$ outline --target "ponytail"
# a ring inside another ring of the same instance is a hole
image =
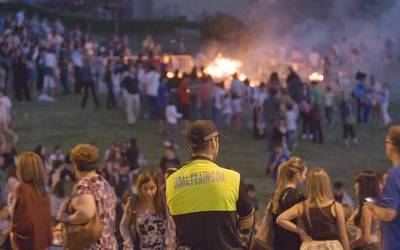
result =
[[[296,174],[300,174],[304,172],[306,170],[307,166],[303,160],[297,157],[292,157],[287,161],[285,162],[280,164],[278,168],[278,173],[276,186],[273,194],[272,201],[272,209],[273,213],[277,214],[279,205],[279,202],[282,195],[282,193],[289,182],[292,181]]]

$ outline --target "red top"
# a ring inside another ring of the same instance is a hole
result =
[[[190,90],[188,85],[185,80],[180,85],[179,87],[180,99],[181,104],[189,104],[190,102]]]
[[[37,193],[32,186],[26,183],[22,183],[16,191],[16,200],[15,209],[12,217],[13,233],[13,239],[18,249],[31,250],[40,250],[47,249],[52,244],[52,228],[50,199],[48,195],[42,196]]]
[[[212,101],[212,92],[214,85],[212,81],[207,81],[209,82],[204,82],[200,84],[199,89],[199,97],[201,101]]]

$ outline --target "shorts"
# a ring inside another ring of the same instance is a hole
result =
[[[48,88],[52,89],[56,87],[55,84],[55,80],[53,76],[49,75],[45,75],[43,81],[43,87],[46,89],[50,89]]]

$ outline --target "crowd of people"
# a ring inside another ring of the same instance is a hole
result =
[[[237,249],[247,244],[246,237],[239,237],[239,231],[244,235],[250,228],[258,232],[267,218],[271,218],[275,235],[272,243],[275,249],[375,249],[394,250],[400,248],[397,238],[399,201],[398,166],[383,174],[363,170],[356,178],[355,191],[358,199],[357,206],[344,193],[341,183],[335,183],[333,191],[327,172],[321,168],[310,169],[304,160],[290,156],[300,139],[324,144],[324,128],[342,125],[343,141],[346,146],[360,143],[355,135],[357,126],[369,123],[387,126],[392,123],[388,110],[390,98],[390,84],[378,82],[373,75],[358,71],[354,78],[354,84],[344,86],[340,81],[305,80],[291,67],[285,79],[276,72],[255,87],[235,73],[227,83],[216,80],[201,67],[195,68],[189,73],[170,70],[168,64],[161,60],[162,46],[149,37],[143,42],[143,55],[135,55],[130,51],[128,37],[112,37],[102,44],[82,32],[78,27],[69,32],[58,19],[54,22],[18,12],[16,16],[0,16],[0,132],[1,149],[0,164],[0,229],[2,233],[2,244],[24,249],[45,249],[53,245],[69,244],[70,249],[189,249]],[[96,109],[101,107],[97,92],[105,91],[107,97],[105,106],[109,109],[120,107],[126,111],[128,125],[134,126],[140,118],[159,122],[159,133],[165,137],[165,153],[153,172],[143,168],[146,163],[135,139],[112,143],[101,158],[95,143],[81,144],[68,151],[57,145],[50,154],[39,144],[34,150],[17,155],[15,147],[6,143],[6,134],[12,135],[14,144],[19,138],[11,128],[13,117],[11,100],[5,95],[12,92],[16,101],[31,101],[35,95],[39,101],[55,101],[55,91],[59,87],[65,95],[83,92],[81,108],[85,108],[90,93]],[[240,131],[247,128],[252,131],[255,138],[266,139],[268,147],[272,152],[265,170],[272,175],[276,185],[264,219],[258,208],[254,185],[244,184],[237,173],[213,165],[218,153],[218,132],[225,130]],[[391,127],[385,142],[387,156],[394,166],[399,165],[400,133],[399,127]],[[195,188],[204,184],[227,185],[229,192],[221,188],[218,193],[227,204],[210,203],[213,194],[200,189],[190,193],[193,197],[185,202],[178,200],[190,196],[179,188]],[[183,166],[175,153],[179,134],[187,134],[194,158]],[[68,239],[62,236],[63,231],[86,222],[97,234],[96,241],[82,240],[84,233],[72,230]],[[181,169],[189,169],[195,161],[203,164],[205,174],[186,172],[180,177]],[[218,236],[205,234],[186,222],[193,220],[196,225],[210,225]],[[219,211],[226,209],[230,213],[202,215],[193,219],[193,213],[208,211],[209,207]],[[201,129],[194,131],[190,121],[208,120],[207,131]],[[298,188],[307,181],[307,195],[303,194]],[[218,167],[219,172],[211,172],[214,167]],[[180,52],[184,51],[184,45],[180,44]],[[190,209],[189,216],[183,208]],[[203,198],[207,203],[199,205]]]
[[[144,40],[142,50],[136,55],[130,49],[128,36],[115,36],[101,42],[82,32],[79,27],[71,30],[66,29],[60,20],[51,21],[34,16],[27,17],[22,10],[14,16],[9,15],[0,17],[0,62],[0,86],[4,93],[13,93],[15,100],[30,100],[34,95],[41,101],[55,101],[55,90],[60,88],[63,94],[83,92],[81,108],[85,108],[90,94],[96,109],[100,109],[99,92],[106,92],[106,102],[104,106],[109,109],[120,107],[126,111],[127,123],[132,126],[141,118],[149,118],[159,121],[159,133],[165,135],[165,144],[175,146],[179,134],[186,129],[190,120],[203,119],[213,120],[219,129],[234,129],[239,131],[243,128],[251,129],[255,138],[267,138],[269,150],[273,150],[279,143],[288,155],[298,143],[298,138],[309,139],[316,143],[324,143],[324,119],[329,127],[341,123],[344,143],[348,146],[352,142],[358,144],[356,136],[356,125],[371,122],[387,126],[392,122],[388,111],[390,100],[390,84],[381,82],[375,79],[374,75],[358,72],[351,84],[343,83],[339,78],[313,79],[303,79],[291,66],[284,75],[273,72],[257,86],[252,85],[250,79],[242,79],[238,73],[222,81],[206,73],[204,65],[193,68],[191,72],[186,73],[178,69],[172,69],[170,63],[163,59],[162,45],[149,36]],[[15,142],[19,137],[9,128],[13,119],[9,98],[4,97],[2,112],[2,134],[10,134]],[[186,50],[183,40],[178,39],[176,53],[182,53]],[[297,123],[301,123],[301,128],[297,128]]]
[[[17,155],[13,147],[2,148],[1,165],[1,207],[0,220],[3,249],[13,246],[19,249],[49,249],[65,244],[74,249],[180,249],[185,246],[194,249],[229,249],[249,246],[253,250],[252,238],[244,237],[250,230],[256,233],[265,229],[265,225],[274,231],[273,238],[260,239],[275,249],[341,249],[373,249],[394,250],[399,248],[398,232],[399,228],[398,216],[399,204],[398,166],[400,155],[400,126],[391,126],[385,139],[386,155],[394,166],[386,172],[362,171],[356,176],[354,188],[356,202],[352,201],[340,182],[332,185],[328,173],[322,168],[309,166],[303,159],[292,157],[279,164],[275,188],[264,213],[260,213],[253,184],[245,184],[237,172],[217,166],[215,162],[219,152],[218,133],[213,121],[199,120],[189,125],[187,137],[188,142],[193,151],[193,158],[182,166],[172,146],[166,148],[165,155],[161,158],[159,167],[152,171],[142,167],[144,162],[134,139],[120,144],[114,142],[104,154],[104,163],[100,165],[99,149],[93,144],[78,144],[66,155],[58,145],[49,156],[45,148],[39,145],[35,150]],[[233,200],[234,209],[229,205],[235,192],[225,192],[234,188],[239,184],[239,197]],[[74,227],[85,222],[89,223],[80,231]],[[307,193],[303,193],[300,187],[305,181]],[[224,215],[225,208],[228,213],[237,212],[233,217]],[[233,218],[238,218],[237,223],[227,223]],[[197,225],[209,226],[207,231]],[[90,236],[85,235],[85,230],[90,230]]]

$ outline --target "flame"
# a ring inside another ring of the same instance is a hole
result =
[[[241,81],[245,81],[247,77],[245,74],[241,73],[239,76],[239,80]]]
[[[208,74],[215,78],[220,78],[218,79],[229,77],[238,71],[242,64],[240,61],[235,60],[218,55],[216,59],[210,64],[206,67],[204,71]]]
[[[324,80],[324,75],[318,72],[313,72],[313,73],[308,76],[310,77],[308,77],[310,81],[314,81],[321,82]]]
[[[166,73],[167,78],[171,79],[174,78],[175,74],[172,72],[167,72],[167,75]]]

